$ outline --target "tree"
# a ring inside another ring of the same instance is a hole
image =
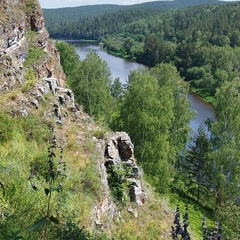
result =
[[[194,191],[195,185],[196,183],[196,192],[197,190],[196,197],[196,198],[199,203],[200,198],[200,194],[203,190],[204,191],[207,186],[208,176],[208,170],[207,170],[209,158],[210,146],[209,140],[203,125],[200,125],[198,129],[198,133],[194,136],[193,143],[193,144],[189,146],[189,149],[185,158],[184,167],[185,170],[187,171],[188,179],[190,182],[190,188]]]
[[[113,102],[111,118],[109,126],[113,131],[117,131],[124,130],[122,127],[122,122],[120,118],[120,110],[124,93],[123,87],[121,82],[119,78],[115,78],[115,79],[111,85],[111,94],[113,98]]]
[[[170,64],[159,64],[155,66],[155,67],[151,69],[151,74],[157,78],[159,87],[167,87],[171,89],[173,101],[173,118],[171,122],[170,132],[170,136],[169,140],[172,147],[171,151],[171,155],[169,155],[169,159],[172,159],[172,162],[174,162],[178,156],[181,151],[185,149],[185,146],[188,138],[188,134],[190,130],[190,121],[194,114],[190,110],[190,103],[187,97],[189,89],[189,85],[185,82],[183,80],[179,75],[175,67]]]
[[[188,86],[180,77],[176,70],[176,68],[169,64],[160,64],[150,70],[146,68],[137,70],[132,72],[129,77],[128,86],[125,93],[121,107],[121,118],[124,128],[130,135],[135,147],[135,153],[138,160],[150,178],[157,188],[159,192],[166,192],[170,184],[170,180],[174,173],[174,165],[180,153],[185,147],[187,139],[191,114],[189,108],[189,103],[187,99]]]
[[[215,194],[215,198],[216,206],[223,206],[228,201],[234,201],[239,195],[240,187],[239,189],[240,171],[239,167],[240,165],[240,159],[239,155],[240,143],[240,99],[239,95],[240,87],[240,83],[238,79],[233,79],[233,81],[225,83],[222,87],[217,90],[216,95],[216,100],[215,109],[217,121],[209,124],[211,132],[211,142],[213,146],[213,150],[211,154],[212,161],[209,167],[210,171],[210,179],[211,187]]]
[[[73,46],[67,43],[62,41],[58,41],[56,44],[56,46],[57,48],[60,53],[60,61],[66,75],[67,79],[67,83],[71,81],[72,81],[72,79],[79,63],[79,56]]]
[[[159,192],[164,192],[168,189],[170,182],[172,171],[173,158],[171,152],[175,147],[171,146],[170,133],[174,116],[173,110],[174,108],[174,98],[172,90],[170,86],[166,84],[159,85],[160,81],[147,69],[140,69],[132,72],[129,78],[129,83],[125,93],[121,110],[121,118],[123,122],[124,128],[130,135],[135,147],[135,153],[138,160],[150,178],[157,188]],[[168,65],[164,65],[161,69],[162,74],[167,71]],[[164,82],[168,82],[166,78]]]
[[[123,87],[121,82],[119,78],[115,78],[112,84],[111,85],[111,95],[115,98],[120,98],[123,94]]]
[[[112,102],[111,89],[110,91],[111,79],[111,74],[106,62],[101,59],[94,51],[88,53],[86,57],[80,64],[77,70],[73,80],[69,84],[75,94],[76,100],[78,103],[83,105],[85,111],[91,116],[93,116],[97,119],[105,119],[108,121],[110,118]]]

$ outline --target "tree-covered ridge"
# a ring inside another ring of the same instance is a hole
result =
[[[125,8],[125,6],[109,4],[101,4],[103,5],[84,6],[69,8],[65,8],[47,9],[43,9],[44,19],[45,19],[46,27],[48,28],[52,25],[59,23],[67,23],[79,21],[80,19],[91,18],[95,17],[96,16],[102,15],[106,13],[110,13],[121,10]]]
[[[177,68],[181,75],[186,80],[191,82],[192,87],[203,89],[203,97],[214,96],[217,87],[221,86],[224,81],[230,81],[234,76],[238,76],[239,72],[239,65],[240,27],[239,23],[240,9],[239,2],[225,5],[200,6],[191,8],[168,12],[151,19],[142,19],[124,26],[119,33],[106,36],[103,41],[105,48],[111,52],[143,63],[150,66],[163,62],[173,63]]]
[[[57,39],[61,38],[66,39],[83,39],[98,40],[107,34],[115,33],[120,31],[122,26],[128,23],[144,18],[149,18],[155,16],[159,14],[159,10],[153,10],[138,8],[140,9],[130,9],[122,10],[112,13],[105,13],[102,15],[93,17],[81,18],[74,22],[68,22],[63,20],[59,22],[50,23],[49,26],[47,23],[47,28],[51,36],[52,37]]]
[[[173,1],[157,1],[138,4],[128,5],[104,4],[94,5],[90,5],[75,7],[58,8],[52,9],[43,9],[43,12],[47,27],[51,24],[58,22],[72,22],[79,21],[79,19],[89,18],[102,15],[106,13],[112,13],[120,10],[137,9],[141,8],[166,10],[178,8],[182,8],[192,6],[206,4],[223,4],[225,3],[217,0],[200,0],[196,1],[188,0],[177,0]]]
[[[139,18],[133,18],[131,14],[135,15],[143,12],[142,18],[151,16],[157,13],[155,12],[160,12],[172,9],[186,8],[186,7],[198,5],[217,4],[224,4],[225,2],[214,0],[209,1],[205,0],[194,1],[188,0],[177,0],[173,1],[161,1],[149,2],[140,4],[128,5],[121,5],[107,4],[87,6],[83,6],[70,8],[50,9],[43,9],[46,26],[50,34],[54,38],[65,38],[82,39],[97,38],[102,36],[102,34],[105,34],[108,28],[110,31],[106,33],[112,32],[110,29],[112,29],[113,23],[118,26],[120,26],[124,23],[128,23],[134,20],[136,20]],[[120,11],[120,12],[124,11],[132,13],[130,14],[115,14]],[[107,14],[107,20],[103,17],[102,16]],[[98,30],[100,34],[96,34],[96,29]],[[117,26],[114,30],[119,30]],[[148,15],[144,14],[148,11]],[[125,18],[124,22],[122,18]],[[99,24],[99,22],[104,24]]]

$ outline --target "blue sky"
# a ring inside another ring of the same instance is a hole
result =
[[[53,8],[70,7],[86,5],[106,4],[110,4],[127,5],[132,5],[134,4],[147,2],[154,1],[158,1],[156,0],[39,0],[40,3],[42,8]]]
[[[158,1],[156,0],[39,0],[40,3],[42,8],[53,8],[72,7],[86,5],[106,4],[110,4],[127,5],[132,5],[134,4],[147,2],[154,1]],[[235,1],[233,0],[222,0],[225,1]]]

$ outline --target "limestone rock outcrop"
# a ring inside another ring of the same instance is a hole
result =
[[[0,6],[4,8],[4,12],[0,17],[0,92],[7,90],[13,90],[26,82],[25,76],[30,67],[34,70],[37,79],[53,77],[57,78],[59,87],[64,87],[66,78],[61,66],[59,63],[60,57],[58,52],[53,42],[49,40],[49,35],[44,26],[44,21],[41,9],[38,0],[3,0]],[[41,50],[46,53],[40,62],[32,63],[27,69],[24,67],[24,63],[28,55],[30,47]]]
[[[105,153],[105,165],[107,169],[112,165],[116,166],[122,164],[126,165],[130,170],[130,174],[129,172],[127,176],[125,176],[130,183],[129,194],[129,198],[131,201],[135,201],[138,205],[142,205],[145,201],[146,195],[142,189],[142,187],[140,179],[139,169],[136,163],[134,156],[134,146],[129,136],[126,132],[117,132],[112,134],[106,146]]]
[[[71,90],[64,87],[66,78],[60,63],[60,57],[54,42],[50,40],[47,30],[44,27],[44,21],[41,9],[37,0],[1,0],[1,6],[4,10],[0,17],[0,107],[14,117],[22,116],[26,117],[32,112],[39,114],[40,110],[42,115],[51,120],[49,124],[59,127],[59,133],[61,130],[61,145],[67,145],[68,141],[68,125],[75,124],[79,132],[75,133],[79,146],[86,138],[82,131],[94,132],[97,128],[96,124],[93,121],[82,109],[79,105],[75,103],[73,92]],[[101,179],[105,198],[97,200],[93,210],[94,218],[93,222],[99,227],[102,227],[102,219],[108,217],[110,225],[115,217],[121,220],[121,214],[113,200],[108,184],[107,170],[109,165],[114,165],[123,164],[127,166],[131,169],[131,173],[127,176],[130,186],[128,193],[130,200],[142,205],[145,199],[145,195],[142,189],[141,184],[139,171],[134,156],[134,147],[128,135],[123,132],[113,133],[107,143],[102,139],[95,138],[96,144],[98,151],[102,157],[96,162]],[[40,57],[26,65],[31,48],[39,51],[44,54]],[[41,108],[42,104],[46,107]]]

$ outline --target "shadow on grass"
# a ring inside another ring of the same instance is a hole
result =
[[[211,207],[205,205],[200,202],[199,203],[196,199],[189,195],[185,192],[179,189],[172,187],[171,192],[177,194],[179,199],[180,200],[184,202],[188,202],[190,204],[194,205],[195,208],[201,210],[199,211],[204,212],[206,213],[210,216],[213,216],[215,210]]]

